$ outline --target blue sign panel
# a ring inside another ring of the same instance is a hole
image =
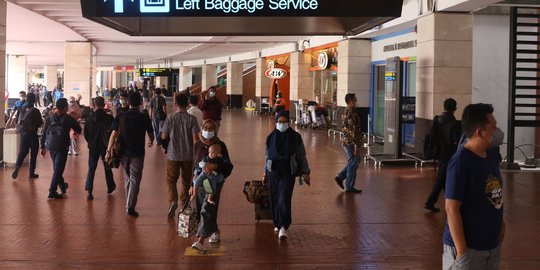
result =
[[[403,0],[379,0],[375,1],[369,0],[360,1],[342,0],[80,0],[84,17],[111,17],[124,16],[128,17],[151,16],[273,16],[327,16],[340,17],[344,16],[353,17],[400,17]]]

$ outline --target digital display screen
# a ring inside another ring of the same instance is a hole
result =
[[[169,16],[245,16],[317,16],[340,17],[344,16],[351,17],[400,17],[403,0],[366,0],[362,1],[356,0],[80,0],[84,17],[135,17],[148,16],[152,17]]]
[[[147,77],[164,76],[170,76],[174,73],[179,73],[179,69],[161,68],[143,68],[138,70],[138,72],[137,76]]]

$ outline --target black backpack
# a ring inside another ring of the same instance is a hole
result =
[[[45,147],[49,150],[54,150],[56,151],[66,149],[69,147],[69,135],[63,125],[65,117],[58,119],[54,114],[50,118],[50,124],[46,131]]]
[[[439,159],[440,154],[439,143],[439,117],[437,114],[432,121],[432,125],[429,132],[424,136],[423,155],[423,160],[435,160]]]
[[[166,114],[163,109],[163,104],[165,103],[165,99],[163,97],[159,96],[158,96],[154,98],[154,107],[153,105],[154,115],[158,114],[157,115],[160,121],[161,120],[165,120],[166,118]]]
[[[38,109],[34,108],[23,107],[18,110],[18,122],[17,120],[16,128],[19,133],[23,133],[26,134],[35,131],[36,125],[35,127],[35,123],[32,122],[32,112]]]

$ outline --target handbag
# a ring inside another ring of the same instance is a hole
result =
[[[120,138],[124,131],[125,121],[125,114],[121,113],[118,117],[120,117],[119,120],[119,126],[117,134],[111,150],[109,154],[109,158],[106,161],[107,165],[111,168],[119,168],[120,166],[121,155],[122,149],[122,144]]]
[[[189,200],[187,200],[182,210],[179,212],[178,217],[177,234],[185,238],[188,238],[196,234],[198,226],[198,213],[195,207],[192,206]]]
[[[268,186],[263,184],[261,180],[253,180],[251,181],[246,181],[244,185],[243,192],[246,197],[247,201],[254,204],[268,205],[270,204],[270,200]]]

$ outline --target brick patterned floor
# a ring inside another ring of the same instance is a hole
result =
[[[364,163],[358,171],[357,186],[365,191],[360,195],[349,195],[339,191],[333,181],[336,172],[345,165],[344,155],[337,139],[327,136],[325,131],[301,130],[306,145],[312,173],[312,187],[296,185],[293,200],[293,221],[288,240],[279,243],[269,220],[258,223],[254,220],[253,206],[245,201],[241,191],[244,181],[261,178],[265,137],[274,125],[266,116],[261,117],[238,111],[226,111],[219,136],[227,143],[236,170],[224,186],[219,222],[222,232],[222,245],[227,249],[223,257],[196,257],[184,256],[184,251],[194,240],[180,238],[175,235],[175,222],[166,218],[165,157],[158,148],[148,149],[138,207],[141,216],[137,219],[126,217],[121,172],[115,169],[115,178],[119,188],[112,196],[107,196],[103,172],[100,166],[96,175],[94,201],[87,201],[84,186],[87,164],[87,150],[81,148],[81,156],[69,156],[65,177],[70,184],[67,200],[47,201],[46,197],[52,171],[50,159],[39,158],[37,171],[41,177],[36,180],[29,180],[26,166],[22,168],[18,181],[11,180],[11,168],[0,172],[0,269],[272,269],[441,269],[441,235],[446,213],[427,213],[422,207],[434,179],[433,168],[387,167],[378,170]],[[508,225],[507,237],[503,245],[502,265],[504,269],[540,269],[540,173],[512,173],[504,173],[505,218]]]

